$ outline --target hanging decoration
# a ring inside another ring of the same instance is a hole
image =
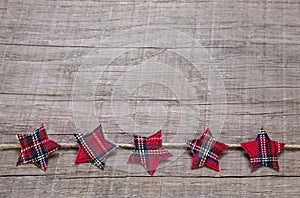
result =
[[[116,148],[116,145],[104,139],[104,137],[101,124],[94,130],[94,131],[88,134],[84,134],[76,133],[74,135],[79,147],[78,153],[76,159],[75,158],[75,163],[82,163],[89,162],[96,166],[97,167],[103,170],[105,165],[105,157],[112,151]]]
[[[154,134],[148,137],[144,137],[139,135],[134,134],[133,137],[134,149],[128,159],[128,162],[134,163],[138,163],[142,164],[149,174],[153,175],[159,162],[167,159],[173,156],[172,155],[172,154],[167,151],[162,145],[162,133],[163,132],[159,131]]]
[[[39,128],[32,134],[17,134],[16,136],[20,143],[21,149],[21,151],[18,159],[17,164],[18,165],[29,163],[33,163],[34,164],[38,167],[45,171],[47,167],[48,159],[49,155],[59,149],[61,146],[53,140],[49,139],[43,124],[41,124]]]
[[[13,149],[19,149],[21,145],[21,151],[16,165],[31,163],[45,171],[47,167],[48,159],[49,155],[62,147],[66,149],[73,149],[78,148],[78,153],[74,163],[80,163],[89,162],[103,170],[104,168],[107,155],[118,147],[128,149],[134,148],[128,159],[129,163],[139,163],[147,170],[150,175],[154,174],[159,162],[167,159],[173,156],[164,146],[181,147],[187,145],[193,156],[190,168],[194,169],[206,166],[216,171],[220,171],[219,164],[220,155],[228,148],[242,148],[246,151],[250,158],[251,169],[254,170],[261,166],[266,166],[279,171],[278,156],[284,147],[290,149],[300,149],[300,145],[286,145],[284,143],[271,140],[267,134],[266,130],[262,128],[254,141],[244,142],[240,144],[225,144],[214,139],[208,127],[198,139],[187,140],[185,143],[162,143],[162,132],[159,131],[149,137],[145,137],[135,134],[133,136],[133,144],[114,144],[106,140],[104,137],[101,124],[89,134],[74,133],[77,144],[73,144],[65,143],[59,144],[49,138],[42,123],[39,128],[32,134],[17,134],[20,145],[14,144],[4,144],[0,145],[0,150]]]
[[[276,170],[280,169],[279,168],[278,161],[277,157],[283,148],[285,144],[280,142],[278,142],[271,140],[267,134],[266,129],[265,131],[262,127],[261,129],[255,140],[254,140],[247,142],[241,143],[242,148],[247,152],[250,157],[250,162],[252,170],[254,170],[259,167],[261,166],[265,166],[270,167]]]
[[[226,144],[217,141],[213,138],[209,128],[207,128],[199,139],[195,139],[187,141],[185,141],[193,155],[192,163],[191,165],[191,169],[195,169],[201,167],[206,166],[213,169],[214,170],[219,172],[219,157],[225,149],[229,148]]]

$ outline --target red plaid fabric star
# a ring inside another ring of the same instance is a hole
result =
[[[221,142],[219,142],[212,138],[212,135],[209,129],[207,128],[199,139],[195,139],[187,141],[186,142],[187,145],[190,150],[193,154],[192,164],[191,165],[191,169],[202,167],[205,165],[211,168],[216,171],[219,171],[219,157],[224,150],[228,147],[227,145]]]
[[[79,163],[90,162],[97,167],[103,170],[105,165],[105,157],[112,151],[116,148],[116,145],[104,139],[103,133],[101,124],[94,131],[88,134],[83,134],[75,133],[74,135],[79,147],[78,153],[76,159],[75,158],[75,163]]]
[[[162,145],[162,133],[163,132],[159,131],[154,134],[148,137],[144,137],[139,135],[134,134],[133,136],[133,140],[135,148],[134,149],[132,153],[128,158],[128,162],[134,163],[138,163],[142,164],[149,173],[149,174],[153,175],[159,162],[167,159],[173,156],[172,155],[172,154],[167,151]]]
[[[279,167],[277,157],[283,148],[285,144],[283,143],[270,140],[269,136],[268,136],[266,131],[262,128],[261,129],[255,140],[254,140],[247,142],[241,143],[242,148],[247,152],[250,157],[250,162],[252,170],[254,170],[259,167],[261,166],[265,166],[270,167],[276,170],[279,170]]]
[[[49,139],[43,124],[41,124],[39,128],[32,134],[17,134],[16,136],[20,143],[21,148],[21,152],[18,159],[17,164],[18,165],[29,163],[33,163],[34,164],[38,167],[45,171],[47,167],[47,164],[49,155],[59,149],[61,146],[53,140]]]

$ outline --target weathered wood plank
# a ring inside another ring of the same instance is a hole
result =
[[[97,177],[93,178],[79,177],[62,178],[58,176],[42,176],[38,177],[34,176],[26,176],[22,177],[15,177],[13,184],[11,179],[1,178],[0,183],[2,189],[1,196],[5,196],[16,197],[20,196],[33,197],[39,197],[43,194],[52,197],[64,197],[68,196],[75,197],[91,197],[95,196],[112,197],[120,196],[121,197],[151,197],[155,196],[164,197],[231,197],[255,197],[260,196],[273,197],[277,196],[284,197],[297,197],[299,194],[299,178],[291,177],[280,177],[276,178],[272,177],[229,178],[196,178],[174,177],[133,177],[101,178]]]
[[[248,138],[254,137],[257,129],[257,125],[264,126],[275,135],[274,138],[282,138],[282,136],[277,137],[276,134],[280,135],[281,133],[290,132],[294,134],[298,131],[299,102],[297,81],[298,69],[292,65],[282,68],[281,65],[265,67],[263,63],[257,66],[251,66],[251,62],[241,66],[239,66],[233,71],[232,62],[229,61],[221,66],[222,74],[226,75],[223,79],[226,88],[228,109],[231,109],[227,113],[227,121],[222,132],[226,134],[227,129],[231,131],[230,136],[235,136],[233,132],[238,133],[235,139],[229,138],[230,143],[240,142],[241,134],[245,131],[247,132],[252,131]],[[56,67],[53,65],[45,66],[43,71],[47,71],[45,78],[41,78],[40,82],[34,80],[36,76],[39,76],[41,71],[33,69],[39,67],[39,62],[34,68],[27,68],[28,74],[24,73],[21,66],[6,72],[1,98],[2,112],[2,117],[7,120],[11,119],[17,121],[19,125],[27,126],[32,125],[30,130],[26,128],[21,128],[6,121],[1,127],[2,135],[8,138],[2,138],[3,142],[11,143],[15,141],[14,137],[10,135],[23,131],[31,131],[41,122],[36,120],[37,115],[43,122],[47,121],[49,133],[69,134],[74,132],[76,123],[72,123],[74,114],[73,102],[78,102],[73,96],[75,73],[68,77],[64,74],[71,71],[67,66],[62,72],[62,66]],[[113,121],[114,114],[111,111],[112,92],[112,85],[100,84],[98,89],[95,93],[95,97],[90,101],[95,101],[97,116],[100,122],[109,129],[109,133],[117,133],[124,132]],[[203,79],[198,79],[200,84],[203,84],[202,90],[197,88],[198,100],[190,101],[194,110],[199,111],[197,118],[202,128],[206,127],[212,113],[210,110],[211,103],[208,99],[209,92]],[[153,106],[160,102],[166,105],[176,113],[179,112],[177,100],[170,98],[168,94],[162,95],[157,100],[157,87],[153,87],[149,90],[150,95],[145,98],[143,97],[131,99],[134,106],[133,112],[144,107],[145,103],[149,100],[148,104]],[[111,66],[110,71],[105,72],[102,82],[109,81],[110,78],[117,79],[124,73],[124,68],[122,69],[118,66]],[[24,79],[23,75],[29,77],[30,73],[30,79],[25,89],[17,82],[13,79]],[[171,116],[167,121],[170,127],[178,125],[178,117]],[[190,113],[190,106],[182,106],[181,114],[186,115]],[[284,137],[287,142],[294,143],[298,141],[298,136],[294,137]],[[151,121],[160,120],[165,120],[158,115],[147,118]],[[198,128],[191,130],[187,128],[177,133],[193,133]],[[162,129],[168,133],[174,133],[175,129],[165,127]],[[287,76],[282,80],[274,77],[282,75],[283,71]],[[260,73],[262,68],[267,68],[266,77]],[[187,127],[191,124],[197,124],[196,121],[193,123],[180,122]],[[123,114],[124,117],[130,117],[135,116],[132,114]],[[124,100],[125,104],[127,99],[121,97],[116,100]],[[252,72],[258,78],[251,78]],[[139,116],[146,116],[142,111]],[[264,85],[258,81],[260,77]],[[92,130],[92,128],[84,128],[87,130]],[[132,130],[124,131],[130,133]],[[187,71],[189,68],[182,68]],[[250,116],[255,119],[249,119]],[[51,128],[54,124],[55,128]],[[159,101],[152,101],[154,99]]]
[[[299,144],[300,92],[300,10],[298,1],[255,1],[218,0],[193,2],[179,1],[89,1],[0,1],[0,143],[16,143],[15,133],[30,133],[43,121],[50,137],[59,142],[73,142],[73,133],[78,130],[86,132],[93,130],[100,121],[103,125],[105,136],[115,143],[130,143],[132,132],[148,135],[162,128],[164,142],[183,142],[211,124],[211,120],[225,119],[222,131],[212,131],[219,140],[228,143],[240,143],[254,138],[259,128],[264,125],[272,139],[292,144]],[[299,193],[299,151],[286,150],[279,156],[280,172],[263,167],[254,172],[250,172],[248,159],[242,150],[227,150],[220,162],[221,172],[217,173],[207,168],[190,170],[191,155],[184,149],[169,149],[175,156],[169,160],[160,164],[153,178],[141,166],[126,163],[130,150],[118,149],[109,157],[104,172],[89,164],[74,164],[76,150],[60,150],[49,159],[49,167],[45,173],[31,164],[15,167],[18,150],[0,151],[0,197],[40,197],[40,193],[47,193],[51,197],[88,197],[100,195],[104,197],[153,197],[196,197],[249,197],[264,196],[297,197]],[[221,96],[214,104],[211,86],[220,91],[220,83],[213,84],[217,77],[208,72],[211,64],[204,53],[190,58],[197,61],[206,61],[198,72],[192,61],[178,52],[184,51],[188,54],[200,49],[205,48],[217,66],[227,94]],[[202,45],[195,45],[171,34],[156,38],[159,33],[152,35],[133,33],[138,28],[155,26],[181,32]],[[122,92],[132,84],[139,84],[138,88],[130,93]],[[98,81],[84,81],[77,76],[93,76]],[[221,108],[226,103],[227,111],[221,113],[214,108]],[[133,75],[129,71],[135,68],[141,68]],[[121,32],[119,39],[108,39]],[[150,63],[157,62],[161,69]],[[152,79],[144,86],[145,79]],[[139,42],[130,42],[136,37]],[[128,110],[121,108],[128,104]],[[156,68],[151,71],[146,66]],[[171,83],[175,88],[167,88]],[[165,47],[157,47],[164,43]],[[93,54],[95,59],[89,59]]]
[[[18,151],[1,151],[1,156],[3,156],[0,161],[2,165],[0,168],[1,176],[8,176],[37,175],[43,176],[50,175],[58,175],[63,177],[73,175],[77,177],[97,177],[122,176],[126,177],[135,176],[147,177],[149,175],[141,165],[128,163],[127,160],[132,151],[119,148],[112,153],[107,160],[107,164],[104,171],[102,171],[90,163],[76,164],[74,162],[77,152],[76,150],[62,150],[49,159],[49,166],[46,172],[42,171],[32,164],[16,166],[16,161],[18,157]],[[220,160],[220,172],[216,172],[208,168],[203,168],[195,170],[191,170],[190,167],[192,156],[185,148],[180,149],[167,149],[175,155],[166,161],[160,162],[157,169],[155,176],[195,177],[195,176],[204,177],[239,177],[264,176],[291,176],[298,177],[300,174],[300,169],[298,161],[299,153],[300,152],[289,150],[284,151],[279,157],[280,171],[276,171],[265,167],[260,168],[253,172],[251,170],[249,160],[245,152],[241,150],[227,150],[222,156]]]

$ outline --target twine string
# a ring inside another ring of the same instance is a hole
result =
[[[20,145],[18,144],[0,144],[0,150],[11,150],[20,149]],[[173,148],[187,148],[187,145],[184,143],[163,143],[162,145],[166,147]],[[61,149],[77,149],[78,147],[79,146],[75,143],[60,143],[61,147]],[[286,144],[284,147],[284,149],[295,150],[300,150],[300,144]],[[134,144],[117,144],[116,143],[117,147],[125,149],[132,149],[134,148]],[[242,148],[240,144],[227,144],[228,146],[228,148],[234,149],[238,149]]]

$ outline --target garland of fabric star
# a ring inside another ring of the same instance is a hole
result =
[[[58,150],[62,146],[49,138],[42,123],[39,128],[32,134],[18,134],[16,138],[20,141],[21,151],[16,165],[32,163],[43,170],[46,170],[49,155]],[[147,171],[151,175],[153,175],[159,162],[172,157],[172,154],[165,149],[162,142],[162,132],[159,131],[148,137],[144,137],[133,133],[133,149],[131,154],[128,159],[128,163],[134,163],[141,164]],[[106,157],[118,147],[104,138],[102,126],[100,125],[89,134],[74,133],[75,139],[78,145],[78,153],[74,163],[80,163],[89,162],[103,170],[105,166]],[[265,131],[262,127],[256,138],[248,142],[244,142],[240,144],[243,149],[249,156],[251,168],[253,170],[259,167],[264,166],[279,170],[278,160],[278,156],[285,144],[271,140]],[[190,168],[194,169],[206,166],[216,171],[219,171],[219,160],[220,156],[229,146],[214,139],[208,127],[203,133],[201,137],[197,139],[187,140],[186,144],[193,156]]]

